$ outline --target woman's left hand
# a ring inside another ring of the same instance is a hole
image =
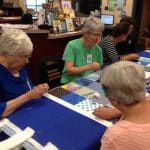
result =
[[[100,107],[94,110],[93,114],[102,119],[108,120],[119,117],[122,115],[122,112],[115,108],[109,107],[108,107],[102,106],[104,107]]]

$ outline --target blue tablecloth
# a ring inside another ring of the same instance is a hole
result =
[[[142,51],[143,52],[139,52],[140,57],[143,57],[150,58],[150,52]]]
[[[65,107],[47,98],[44,97],[39,100],[31,102],[27,104],[20,108],[9,117],[11,121],[22,129],[27,128],[25,127],[29,126],[35,130],[35,133],[33,137],[36,140],[41,144],[44,145],[49,141],[56,145],[60,150],[99,150],[100,140],[106,128],[106,127],[84,116]]]
[[[150,64],[150,52],[148,51],[143,51],[139,53],[140,57],[138,61],[141,65],[145,67],[146,66],[149,64]]]

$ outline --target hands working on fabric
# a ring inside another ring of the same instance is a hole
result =
[[[93,114],[102,119],[108,120],[112,120],[110,119],[121,117],[122,113],[121,111],[113,107],[109,107],[101,106],[103,107],[96,108],[93,113]]]
[[[132,54],[127,54],[122,56],[122,60],[126,60],[137,61],[139,59],[139,55],[135,53],[130,53]]]
[[[100,69],[103,64],[103,60],[102,51],[98,44],[101,38],[101,34],[104,28],[104,26],[101,22],[99,18],[94,17],[90,17],[85,20],[85,21],[82,28],[83,34],[83,35],[81,38],[70,41],[67,45],[64,52],[63,57],[62,59],[65,61],[65,65],[63,70],[61,79],[61,83],[65,84],[80,78],[84,76],[88,75]]]
[[[120,118],[122,116],[122,112],[116,108],[114,107],[104,106],[100,106],[100,107],[95,109],[93,113],[94,115],[102,119],[109,120],[116,118]],[[150,99],[150,95],[146,97],[146,100],[149,101]]]
[[[93,62],[88,65],[89,66],[89,70],[96,71],[100,69],[100,64],[96,62]]]
[[[34,88],[32,89],[27,92],[26,93],[25,95],[30,99],[37,99],[41,97],[44,93],[48,92],[49,87],[47,83],[43,83],[45,84],[40,84],[36,86],[32,87]]]
[[[23,31],[18,29],[8,29],[3,31],[0,37],[0,116],[4,117],[9,115],[19,107],[25,103],[31,100],[39,98],[46,92],[47,92],[49,88],[47,83],[41,84],[34,87],[33,86],[31,80],[30,80],[26,71],[24,67],[29,61],[33,49],[33,45],[30,39],[27,34]]]

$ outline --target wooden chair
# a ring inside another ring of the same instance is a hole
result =
[[[50,57],[42,58],[40,61],[40,79],[41,83],[47,82],[48,83],[50,88],[53,88],[60,85],[60,79],[62,74],[62,70],[64,66],[64,62],[65,61],[61,60],[62,56],[48,56]]]

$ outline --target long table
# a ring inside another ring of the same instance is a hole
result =
[[[90,113],[93,113],[94,109],[99,107],[100,106],[111,106],[111,105],[108,99],[105,97],[103,89],[101,85],[98,80],[99,80],[101,72],[101,70],[98,71],[93,73],[87,76],[81,78],[77,80],[62,86],[55,88],[57,89],[52,89],[50,92],[51,94],[56,96],[65,101],[74,105],[75,106],[85,110],[86,111]],[[149,51],[144,51],[139,53],[140,55],[140,57],[137,63],[141,64],[145,69],[150,71],[150,66],[148,68],[148,65],[150,65],[150,53]],[[149,82],[150,72],[146,71],[145,70],[146,75],[146,79],[148,79],[147,81]],[[149,92],[150,83],[148,83],[147,87],[145,88],[149,89],[146,91]]]
[[[44,145],[48,142],[50,142],[54,144],[58,149],[63,150],[98,150],[100,145],[100,140],[107,126],[111,125],[112,124],[108,122],[103,120],[97,120],[94,116],[87,113],[78,109],[72,105],[53,96],[49,94],[44,95],[41,99],[28,103],[9,116],[10,121],[19,127],[19,128],[24,129],[28,126],[35,130],[35,133],[33,137],[36,141],[43,145]]]
[[[87,109],[82,108],[82,104],[79,108],[78,104],[84,102],[92,102],[92,106],[98,102],[92,99],[89,101],[89,96],[93,94],[97,89],[99,94],[103,94],[102,88],[98,82],[92,82],[93,76],[88,76],[84,78],[77,81],[78,86],[73,84],[73,87],[71,84],[71,88],[70,92],[65,86],[60,88],[67,90],[62,94],[57,88],[54,92],[56,96],[50,94],[45,94],[41,99],[28,103],[9,116],[9,119],[20,128],[23,129],[29,126],[35,130],[35,135],[32,137],[41,144],[44,145],[48,142],[52,142],[58,149],[63,150],[98,150],[100,145],[100,140],[104,132],[108,126],[112,125],[112,123],[101,119],[96,118],[91,112],[92,111]],[[150,62],[150,60],[141,57],[139,62],[144,64]],[[97,80],[101,72],[94,73],[94,78]],[[104,106],[106,102],[109,102],[105,99],[100,99]],[[149,58],[149,54],[143,53]],[[58,97],[57,95],[62,95]]]

